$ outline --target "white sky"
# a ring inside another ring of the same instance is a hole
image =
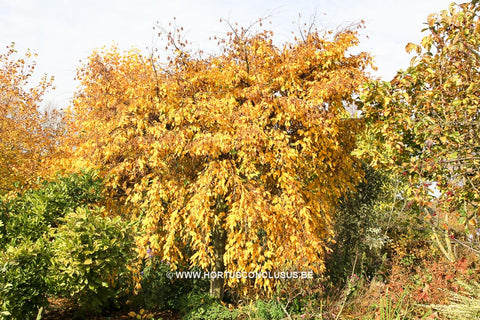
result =
[[[151,48],[155,40],[153,27],[158,23],[165,28],[176,16],[176,24],[186,29],[186,38],[193,43],[193,49],[214,50],[215,42],[207,40],[211,36],[221,36],[228,31],[227,25],[219,22],[221,18],[247,25],[259,18],[271,15],[272,25],[267,25],[280,38],[291,39],[290,32],[297,28],[293,23],[299,21],[298,14],[306,21],[316,12],[319,26],[324,29],[334,29],[365,19],[366,29],[362,30],[360,49],[372,53],[375,57],[378,70],[375,74],[389,81],[398,69],[407,69],[411,57],[404,52],[405,45],[409,42],[418,43],[422,37],[421,30],[428,14],[448,8],[451,0],[269,0],[190,0],[0,0],[0,51],[5,52],[5,47],[14,41],[20,53],[29,48],[38,53],[36,70],[39,76],[45,73],[54,76],[56,89],[45,96],[45,103],[50,103],[57,107],[66,107],[77,86],[74,77],[81,60],[85,60],[94,49],[117,43],[121,49],[137,48],[145,52],[147,47]]]

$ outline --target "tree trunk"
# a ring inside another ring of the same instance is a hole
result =
[[[223,298],[224,292],[224,274],[225,270],[224,257],[227,237],[227,233],[225,229],[226,206],[223,197],[219,197],[217,201],[216,208],[216,212],[220,220],[218,224],[214,228],[212,232],[212,242],[214,254],[214,265],[212,270],[215,274],[215,277],[210,276],[210,295],[220,300],[224,299]],[[222,272],[221,276],[218,275]]]
[[[210,295],[221,300],[223,299],[224,289],[224,274],[219,278],[219,272],[223,273],[225,270],[224,259],[223,261],[225,251],[226,241],[226,231],[223,227],[217,226],[214,230],[212,236],[213,245],[214,253],[214,267],[212,271],[216,272],[215,273],[216,277],[210,277]]]

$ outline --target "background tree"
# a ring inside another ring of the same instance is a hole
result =
[[[23,57],[16,58],[16,51],[13,44],[7,47],[7,52],[0,55],[0,180],[0,193],[4,193],[14,189],[14,183],[19,182],[26,186],[36,180],[46,168],[45,159],[52,150],[52,140],[55,130],[43,125],[48,117],[39,110],[39,105],[46,90],[52,86],[52,80],[44,76],[37,85],[32,86],[29,82],[35,68],[35,63],[30,61],[36,55],[28,50]]]
[[[328,255],[327,264],[327,274],[331,283],[336,289],[340,283],[347,283],[352,280],[352,274],[371,280],[376,277],[386,280],[391,270],[393,260],[400,259],[414,263],[420,256],[420,252],[429,246],[428,241],[431,235],[427,222],[419,217],[419,207],[413,205],[404,195],[409,189],[406,177],[402,175],[394,175],[389,171],[376,169],[364,164],[362,168],[365,174],[363,181],[357,185],[355,190],[342,197],[336,214],[334,218],[335,243],[332,247],[332,253]]]
[[[353,95],[367,78],[365,71],[372,61],[367,53],[351,54],[347,51],[358,43],[355,29],[323,34],[312,32],[292,43],[279,47],[274,44],[271,32],[249,33],[247,29],[232,29],[227,39],[221,40],[222,54],[205,57],[189,53],[181,39],[170,33],[167,37],[173,53],[165,65],[153,56],[149,59],[134,51],[121,53],[115,48],[94,53],[78,74],[81,85],[72,110],[71,130],[77,142],[70,163],[99,167],[110,179],[109,186],[116,197],[129,205],[129,210],[140,217],[143,234],[138,241],[142,255],[155,254],[174,264],[187,260],[190,265],[213,271],[272,271],[307,269],[322,272],[325,253],[333,237],[332,218],[339,197],[356,184],[361,175],[360,167],[351,155],[359,126],[343,108],[353,101]],[[211,281],[211,293],[219,298],[223,295],[223,278]],[[274,283],[269,279],[257,279],[256,284],[272,289]],[[240,279],[229,279],[229,284],[234,286]],[[186,246],[193,254],[184,257]]]
[[[439,225],[444,229],[446,248],[436,235],[436,239],[449,260],[454,259],[450,244],[450,237],[454,237],[450,228],[453,217],[460,217],[466,228],[474,226],[478,222],[480,193],[480,156],[479,115],[480,93],[479,89],[480,75],[480,62],[479,47],[480,39],[479,4],[477,0],[460,5],[452,4],[449,9],[429,16],[426,29],[428,33],[423,39],[420,45],[408,44],[406,50],[418,54],[412,59],[411,66],[405,71],[400,71],[391,82],[372,82],[365,91],[363,113],[369,124],[368,130],[359,154],[370,154],[373,158],[374,163],[383,163],[392,167],[395,172],[408,176],[410,188],[404,195],[422,207],[434,207],[441,215],[444,223]],[[425,217],[430,220],[432,211]],[[440,230],[435,225],[433,231]],[[438,198],[434,193],[439,192]]]

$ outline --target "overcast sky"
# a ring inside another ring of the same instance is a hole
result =
[[[5,47],[12,42],[16,42],[16,48],[21,52],[29,48],[38,53],[36,72],[55,76],[55,85],[57,89],[46,96],[44,101],[59,107],[66,107],[76,88],[74,77],[80,60],[85,60],[94,49],[117,43],[121,49],[137,48],[146,51],[155,44],[154,27],[158,24],[165,28],[176,16],[176,24],[186,29],[186,38],[193,43],[192,48],[214,50],[214,42],[208,40],[210,36],[222,36],[229,30],[225,23],[220,23],[220,18],[246,25],[261,17],[269,16],[273,24],[269,26],[281,40],[291,38],[290,32],[296,30],[294,23],[299,22],[299,13],[306,22],[316,12],[318,26],[324,29],[334,29],[364,20],[367,27],[362,32],[360,49],[372,53],[379,69],[374,75],[390,80],[398,69],[406,69],[410,60],[404,49],[408,42],[419,42],[422,36],[421,31],[429,14],[448,8],[450,0],[261,0],[132,0],[0,0],[0,50],[5,53]]]

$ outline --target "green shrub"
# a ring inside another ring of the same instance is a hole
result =
[[[270,301],[266,301],[258,300],[256,303],[256,310],[255,314],[258,319],[273,320],[282,319],[286,316],[284,312],[279,304],[272,300]]]
[[[50,292],[49,288],[48,271],[51,266],[51,242],[46,240],[49,232],[61,223],[61,218],[68,212],[72,211],[81,206],[90,206],[101,200],[101,181],[94,172],[85,172],[61,177],[54,181],[44,181],[38,189],[30,189],[13,197],[4,195],[0,199],[0,308],[3,319],[29,319],[38,312],[38,309],[47,304],[46,296]]]
[[[327,274],[333,284],[344,284],[352,273],[369,278],[386,275],[386,260],[393,254],[410,257],[413,261],[417,258],[414,251],[417,247],[421,247],[429,238],[429,233],[424,222],[419,217],[419,208],[406,201],[404,196],[409,185],[399,177],[395,177],[388,173],[376,170],[364,165],[365,181],[359,184],[356,191],[345,196],[340,203],[335,218],[335,226],[336,242],[332,247],[333,251],[326,261]]]
[[[51,274],[52,281],[57,290],[57,294],[67,297],[71,297],[83,311],[97,312],[113,303],[117,302],[119,298],[126,295],[129,284],[130,275],[127,266],[133,255],[133,232],[131,226],[124,222],[118,217],[112,219],[104,216],[105,211],[101,208],[90,209],[85,207],[79,207],[73,212],[69,213],[62,219],[62,223],[53,234],[54,240],[52,248],[53,252],[53,266]]]
[[[149,310],[177,310],[181,309],[183,305],[181,303],[190,292],[204,292],[209,284],[208,279],[170,279],[165,275],[171,270],[170,265],[163,262],[155,255],[144,260],[140,268],[141,272],[141,280],[140,282],[141,288],[138,293],[130,298],[133,306],[137,309],[143,308]]]
[[[183,301],[180,312],[184,315],[182,319],[189,320],[233,320],[238,318],[239,314],[239,310],[231,310],[225,306],[220,302],[206,293],[200,293],[190,292]]]
[[[199,294],[208,291],[209,285],[209,279],[205,278],[175,278],[171,279],[167,278],[167,272],[171,272],[171,265],[162,261],[157,256],[152,255],[144,260],[140,267],[140,289],[137,294],[129,298],[134,308],[138,310],[141,308],[148,310],[173,310],[185,313],[186,311],[190,310],[191,306],[186,301],[191,294]],[[202,269],[193,268],[191,272],[200,271]],[[183,270],[184,266],[177,266],[179,268]]]
[[[266,301],[262,300],[257,300],[249,305],[242,308],[242,314],[250,319],[267,320],[278,320],[283,319],[287,316],[278,302],[274,300],[270,300]]]
[[[386,177],[379,172],[369,167],[364,166],[365,176],[365,181],[358,185],[356,192],[349,194],[342,199],[339,205],[338,211],[335,217],[335,224],[336,244],[332,246],[333,252],[327,261],[328,276],[330,276],[332,283],[343,285],[352,273],[352,269],[355,268],[355,273],[363,272],[372,275],[376,273],[376,268],[381,265],[382,259],[382,250],[387,240],[384,234],[384,224],[381,223],[382,213],[374,211],[375,204],[381,197],[382,189],[386,183]]]
[[[178,297],[179,293],[173,282],[175,280],[171,280],[166,277],[166,272],[170,271],[170,268],[167,264],[163,263],[153,256],[144,260],[140,268],[141,272],[141,279],[140,283],[141,287],[136,295],[130,297],[130,299],[134,308],[138,309],[142,308],[147,310],[162,309],[170,309],[170,303]]]
[[[35,242],[27,240],[15,246],[9,244],[0,254],[0,319],[15,319],[17,320],[34,318],[38,314],[39,309],[47,305],[47,294],[48,290],[47,273],[50,257],[50,253],[44,239],[40,239]]]
[[[39,189],[29,189],[24,194],[19,194],[11,200],[0,199],[0,221],[2,221],[3,227],[0,223],[0,231],[3,235],[0,239],[4,243],[17,243],[27,239],[34,241],[40,238],[53,227],[57,226],[60,218],[68,212],[74,211],[78,207],[97,203],[101,200],[102,182],[94,172],[85,172],[78,174],[73,174],[57,178],[57,180],[51,181],[44,181]]]

